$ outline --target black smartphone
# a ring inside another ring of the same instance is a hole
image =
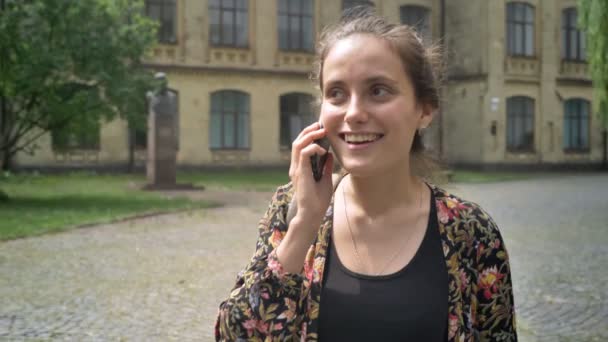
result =
[[[320,181],[322,177],[325,164],[327,159],[328,153],[324,153],[326,154],[320,156],[316,154],[311,157],[311,164],[313,176],[316,182]],[[317,144],[323,148],[327,151],[329,151],[330,144],[328,138],[324,137],[313,142]],[[320,123],[320,128],[324,127]]]

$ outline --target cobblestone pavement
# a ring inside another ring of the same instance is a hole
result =
[[[231,205],[221,208],[153,217],[110,225],[103,225],[57,234],[0,243],[0,341],[35,341],[58,340],[91,341],[212,340],[212,327],[219,302],[227,296],[236,274],[252,255],[257,231],[256,226],[269,198],[269,193],[249,193],[231,194],[208,191],[201,197],[220,198]],[[551,176],[544,179],[490,184],[450,186],[450,190],[482,205],[495,219],[501,229],[511,256],[521,341],[608,341],[608,271],[608,175],[586,174],[578,176]]]

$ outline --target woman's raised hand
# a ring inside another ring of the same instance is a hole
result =
[[[302,214],[311,220],[317,219],[321,221],[330,203],[332,194],[332,178],[331,174],[333,167],[333,155],[313,141],[323,138],[326,133],[324,128],[317,122],[305,128],[301,132],[294,141],[292,145],[291,162],[289,172],[290,178],[294,186],[295,194],[295,199],[298,210],[296,216],[303,218]],[[323,175],[320,181],[316,182],[314,179],[311,163],[311,159],[315,154],[322,155],[329,153],[323,169]]]
[[[333,156],[329,153],[324,167],[322,177],[319,182],[315,181],[312,173],[311,158],[315,153],[322,155],[329,152],[313,142],[325,136],[325,131],[318,123],[314,123],[303,130],[294,141],[292,145],[291,163],[289,172],[294,188],[294,200],[297,206],[297,212],[291,221],[287,232],[277,249],[277,256],[284,270],[291,273],[301,272],[306,254],[310,246],[314,242],[326,211],[330,203],[333,190],[332,183]]]

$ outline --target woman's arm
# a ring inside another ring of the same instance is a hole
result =
[[[501,235],[493,219],[482,210],[479,227],[476,252],[477,270],[476,292],[477,308],[475,315],[476,328],[479,333],[480,341],[517,341],[512,283],[508,254]]]
[[[254,337],[262,337],[271,336],[279,340],[287,340],[297,335],[302,317],[305,297],[302,293],[303,274],[297,273],[285,273],[278,261],[275,249],[287,230],[285,218],[291,184],[278,189],[273,198],[266,213],[259,223],[259,235],[256,245],[256,250],[251,260],[244,270],[239,273],[236,283],[228,299],[221,303],[215,329],[216,341],[229,341]]]

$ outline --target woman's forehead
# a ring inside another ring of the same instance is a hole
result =
[[[400,57],[386,40],[369,35],[356,34],[345,38],[338,41],[329,51],[323,63],[323,75],[324,83],[349,79],[366,80],[384,78],[397,81],[401,77],[405,77],[404,70]]]

